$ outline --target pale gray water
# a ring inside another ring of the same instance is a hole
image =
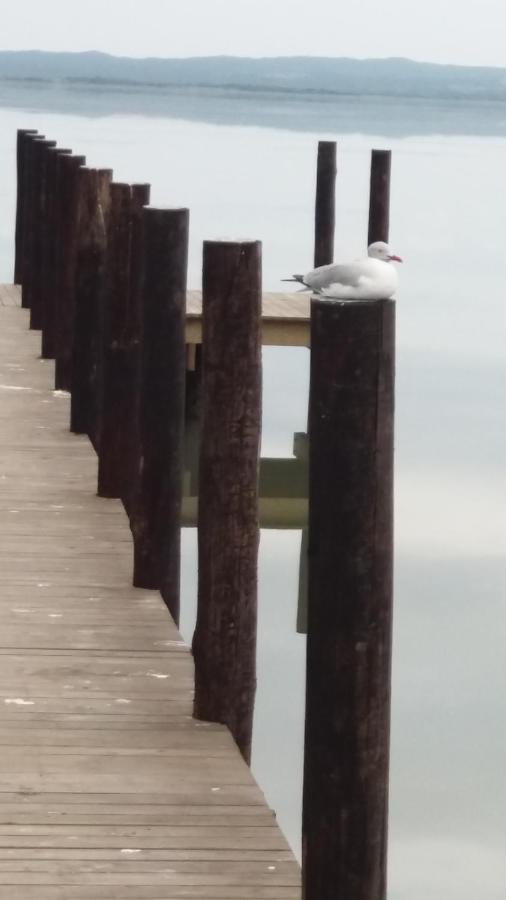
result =
[[[361,253],[365,242],[369,153],[372,146],[393,148],[392,244],[405,259],[399,296],[396,467],[396,571],[390,868],[389,900],[503,900],[505,894],[506,760],[506,536],[506,311],[505,109],[499,104],[470,107],[384,101],[277,99],[208,97],[167,102],[167,117],[161,100],[89,95],[54,97],[56,112],[51,113],[51,96],[11,91],[0,103],[0,281],[11,281],[14,196],[14,147],[16,127],[33,127],[86,154],[91,164],[113,166],[117,180],[151,180],[154,204],[187,204],[191,210],[190,283],[198,287],[203,237],[248,236],[263,240],[265,288],[281,289],[279,278],[311,265],[313,185],[316,143],[319,138],[339,139],[337,256]],[[298,851],[304,688],[304,638],[295,634],[299,533],[269,531],[262,534],[260,576],[259,683],[253,769],[294,848]],[[306,429],[308,351],[276,348],[264,350],[264,455],[290,456],[293,432]],[[184,538],[183,629],[189,639],[195,600],[195,534],[188,530]]]

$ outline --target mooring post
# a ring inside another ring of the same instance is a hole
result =
[[[26,152],[26,200],[25,223],[25,233],[23,245],[23,275],[24,281],[22,289],[22,305],[26,308],[31,308],[35,283],[38,247],[40,190],[38,164],[38,145],[47,140],[43,135],[35,134],[27,141]]]
[[[149,186],[112,183],[111,188],[111,201],[108,219],[106,282],[104,298],[104,342],[103,403],[101,413],[101,436],[98,475],[98,496],[128,498],[129,490],[132,441],[134,437],[136,416],[135,401],[136,383],[138,379],[138,353],[140,345],[140,329],[138,325],[138,299],[133,299],[138,286],[139,247],[138,227],[142,206],[149,202]],[[134,218],[136,233],[133,236]]]
[[[85,164],[85,156],[69,156],[63,155],[58,158],[60,185],[57,214],[57,238],[59,245],[57,260],[57,288],[55,295],[55,390],[71,391],[72,344],[74,327],[75,299],[75,280],[79,199],[78,188],[78,169]]]
[[[46,192],[46,212],[42,254],[42,280],[41,284],[42,300],[42,317],[41,321],[42,335],[42,358],[51,359],[55,357],[55,305],[57,262],[57,244],[58,240],[57,223],[57,208],[59,192],[58,177],[58,157],[63,155],[68,156],[73,152],[67,148],[50,147],[47,151]]]
[[[71,412],[70,429],[75,433],[87,433],[96,449],[99,443],[100,370],[102,333],[101,323],[105,275],[107,239],[107,221],[112,170],[81,167],[77,171],[78,223],[76,242],[74,331],[72,343],[71,386]]]
[[[47,168],[48,150],[56,147],[56,141],[42,140],[35,140],[33,144],[34,156],[34,175],[36,188],[35,205],[35,226],[33,234],[31,278],[30,328],[34,330],[41,330],[43,317],[43,305],[44,257],[47,232]]]
[[[37,132],[33,134],[26,134],[22,147],[23,161],[23,194],[24,198],[22,220],[22,232],[20,236],[21,248],[22,294],[22,308],[29,308],[29,282],[31,259],[31,250],[34,213],[33,209],[34,199],[34,183],[32,167],[33,149],[33,141],[45,138]]]
[[[127,318],[126,347],[128,382],[126,389],[128,408],[126,415],[127,419],[124,430],[124,452],[122,460],[123,467],[121,496],[125,509],[130,517],[132,499],[135,492],[139,458],[140,422],[141,358],[142,323],[143,229],[143,207],[150,204],[150,184],[132,184],[131,217],[130,269],[129,309]]]
[[[25,167],[26,163],[26,152],[27,136],[33,137],[37,134],[37,130],[31,129],[18,129],[17,133],[16,154],[16,169],[17,185],[16,208],[15,231],[15,253],[14,276],[14,283],[18,285],[22,284],[22,244],[24,228],[24,222],[26,203],[25,187],[26,179]]]
[[[326,141],[318,141],[316,188],[315,218],[314,267],[332,263],[334,259],[335,210],[335,186],[337,170],[336,156],[337,150],[336,142]]]
[[[256,677],[257,563],[259,537],[258,482],[261,421],[261,242],[225,242],[206,241],[204,245],[203,280],[203,340],[202,423],[199,480],[198,544],[199,552],[198,610],[193,645],[196,675],[194,711],[195,718],[227,724],[244,758],[250,760]]]
[[[377,241],[388,242],[389,236],[390,179],[391,169],[391,150],[372,150],[371,157],[370,186],[370,194],[368,236],[368,245]]]
[[[346,302],[312,300],[311,317],[309,532],[309,576],[306,703],[303,809],[303,900],[385,900],[386,870],[392,614],[393,522],[393,453],[395,309],[394,301]]]
[[[125,429],[128,425],[128,379],[125,341],[130,302],[130,270],[132,185],[113,182],[110,187],[110,204],[107,231],[107,248],[103,316],[103,389],[100,427],[101,431],[98,471],[98,496],[116,498],[121,496],[122,488],[125,445]]]
[[[176,623],[179,616],[180,527],[183,467],[186,293],[189,217],[188,209],[161,209],[146,207],[143,211],[143,253],[142,328],[139,454],[136,477],[136,494],[132,504],[131,524],[134,540],[134,586],[159,589]]]

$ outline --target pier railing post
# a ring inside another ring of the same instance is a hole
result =
[[[371,158],[370,187],[369,221],[368,226],[368,245],[377,241],[388,242],[389,236],[390,185],[391,163],[391,150],[372,150]]]
[[[30,329],[41,330],[43,313],[43,270],[47,223],[46,224],[47,202],[47,170],[48,150],[56,147],[56,141],[37,139],[32,143],[33,161],[34,195],[34,215],[31,252],[30,283]]]
[[[326,141],[319,141],[318,146],[315,209],[314,267],[333,263],[334,256],[335,214],[335,186],[337,170],[336,158],[337,148],[336,142]]]
[[[58,158],[60,185],[57,214],[57,238],[59,245],[59,251],[57,255],[57,281],[55,297],[56,304],[55,315],[55,389],[71,391],[72,348],[75,308],[75,273],[76,269],[79,198],[78,188],[79,182],[78,169],[85,164],[85,156],[69,156],[63,155]]]
[[[76,433],[87,433],[96,449],[99,443],[100,372],[102,331],[101,324],[104,287],[107,238],[107,221],[112,170],[81,167],[77,170],[78,222],[76,242],[75,281],[74,289],[75,307],[73,326],[71,369],[71,430]]]
[[[188,247],[189,213],[188,209],[160,209],[147,207],[143,209],[143,249],[142,328],[139,449],[135,494],[130,520],[134,541],[134,586],[159,589],[176,623],[179,618],[180,523],[182,495],[184,418],[186,287]]]
[[[261,419],[261,242],[204,242],[203,287],[203,317],[202,428],[199,475],[198,547],[199,553],[198,610],[193,645],[196,675],[194,714],[196,718],[223,723],[229,727],[245,759],[250,760],[256,677],[257,563],[259,536],[258,499],[258,480]]]
[[[72,151],[66,148],[50,147],[47,151],[46,198],[45,232],[43,242],[42,277],[41,291],[42,309],[41,321],[42,335],[42,357],[46,359],[53,359],[55,355],[55,315],[56,303],[55,299],[58,244],[57,221],[57,206],[59,193],[58,176],[58,157],[71,155]]]
[[[149,186],[112,183],[108,223],[106,277],[103,318],[103,391],[101,415],[101,437],[98,473],[98,495],[104,497],[122,497],[127,508],[130,488],[132,449],[136,427],[136,394],[139,377],[140,330],[138,326],[138,276],[137,272],[139,247],[138,234],[138,222],[142,207],[149,202]]]
[[[132,184],[131,215],[129,308],[126,323],[125,346],[127,385],[125,389],[125,415],[121,486],[121,498],[129,517],[136,484],[139,458],[140,424],[141,358],[142,324],[143,228],[143,207],[149,205],[151,185],[144,183]]]
[[[26,204],[26,193],[25,189],[26,183],[26,150],[27,144],[38,132],[32,129],[18,129],[17,133],[16,154],[16,168],[17,186],[15,232],[15,252],[14,275],[14,283],[18,285],[22,284],[22,268],[23,240]]]
[[[306,712],[303,806],[303,900],[385,900],[386,866],[392,612],[394,345],[394,301],[348,302],[312,300],[311,321],[309,532],[309,577]]]

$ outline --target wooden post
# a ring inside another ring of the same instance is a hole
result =
[[[101,439],[99,451],[98,480],[98,495],[104,497],[120,497],[122,492],[124,437],[126,410],[127,373],[124,349],[126,326],[130,304],[129,296],[130,286],[131,196],[131,185],[112,182],[111,188],[107,235],[106,271],[103,316],[103,388],[101,418]]]
[[[393,301],[348,302],[312,300],[311,319],[309,538],[309,578],[303,820],[303,900],[385,900],[386,862],[392,610],[394,339],[395,305]]]
[[[126,393],[128,400],[127,420],[124,430],[124,449],[122,459],[123,471],[121,499],[129,516],[136,484],[140,455],[140,405],[141,371],[143,245],[142,235],[143,227],[143,207],[150,204],[150,184],[132,184],[131,215],[130,272],[130,284],[129,295],[130,307],[128,312],[125,345],[128,373]]]
[[[58,282],[57,291],[55,295],[56,304],[55,319],[56,323],[55,386],[57,390],[70,391],[71,385],[72,352],[75,306],[75,279],[79,200],[78,189],[79,181],[78,170],[85,162],[84,156],[60,156],[58,162],[61,173],[58,219],[58,239],[60,243]]]
[[[112,170],[101,170],[82,167],[77,170],[77,193],[79,198],[75,274],[75,313],[72,349],[71,386],[71,412],[70,429],[75,433],[88,433],[95,447],[99,445],[99,420],[101,347],[102,341],[101,313],[105,283],[105,269],[107,238],[107,221]]]
[[[35,217],[32,248],[30,320],[30,328],[34,330],[41,330],[43,314],[43,275],[44,253],[47,233],[47,155],[49,148],[56,148],[56,141],[36,140],[33,143],[33,156],[35,187],[35,203],[34,207]]]
[[[335,208],[335,186],[337,169],[336,158],[337,147],[336,142],[324,141],[319,141],[318,146],[316,187],[314,267],[318,267],[332,263],[334,258]]]
[[[43,247],[41,293],[42,291],[42,358],[51,359],[55,357],[55,328],[57,256],[58,250],[57,208],[59,194],[58,171],[58,157],[63,155],[68,156],[73,152],[67,148],[50,147],[47,151],[46,194],[46,217]]]
[[[16,218],[15,223],[15,249],[14,284],[22,284],[22,243],[23,239],[26,202],[25,188],[26,178],[25,168],[26,162],[26,154],[27,136],[31,138],[37,134],[37,131],[32,129],[18,129],[17,134],[16,156],[17,178]]]
[[[26,135],[22,147],[23,161],[23,191],[24,199],[23,206],[21,244],[21,269],[23,278],[22,285],[22,308],[29,308],[29,282],[31,259],[31,250],[34,215],[33,205],[34,201],[34,183],[32,167],[33,149],[34,140],[44,139],[44,135],[35,133]]]
[[[134,586],[159,589],[176,623],[179,617],[180,528],[183,464],[185,353],[186,291],[189,214],[188,209],[159,209],[148,207],[143,210],[143,250],[144,254],[142,303],[143,307],[140,409],[140,454],[137,473],[137,492],[132,511],[131,524],[134,540]]]
[[[38,245],[40,192],[39,172],[38,145],[46,140],[44,136],[38,134],[31,137],[27,144],[26,151],[26,191],[25,232],[23,244],[23,270],[22,305],[26,308],[31,308],[36,276]]]
[[[210,242],[204,242],[203,285],[203,335],[202,432],[199,475],[198,545],[199,549],[198,613],[193,645],[196,674],[194,717],[228,725],[245,759],[250,761],[256,675],[257,560],[259,536],[258,503],[258,479],[261,418],[261,242]]]
[[[111,201],[108,220],[106,283],[104,302],[104,348],[103,404],[101,414],[101,436],[98,475],[98,495],[104,497],[124,497],[128,492],[130,454],[129,450],[130,436],[133,429],[133,397],[135,390],[135,366],[132,359],[131,335],[136,330],[129,320],[136,314],[132,308],[131,289],[131,262],[133,203],[138,208],[140,198],[145,200],[146,190],[139,191],[140,186],[136,186],[134,202],[133,187],[127,184],[112,183],[111,188]]]
[[[391,150],[372,150],[371,159],[370,190],[369,220],[368,231],[368,245],[377,241],[388,242],[389,236],[390,175],[391,171]]]

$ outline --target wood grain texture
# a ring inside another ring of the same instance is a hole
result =
[[[131,533],[120,501],[96,497],[96,458],[88,439],[68,432],[69,396],[51,389],[55,363],[39,359],[40,335],[28,329],[28,311],[19,308],[20,290],[0,286],[0,560],[2,579],[0,606],[0,900],[198,900],[299,900],[300,872],[268,806],[225,726],[192,720],[193,666],[191,658],[158,592],[131,588]]]

